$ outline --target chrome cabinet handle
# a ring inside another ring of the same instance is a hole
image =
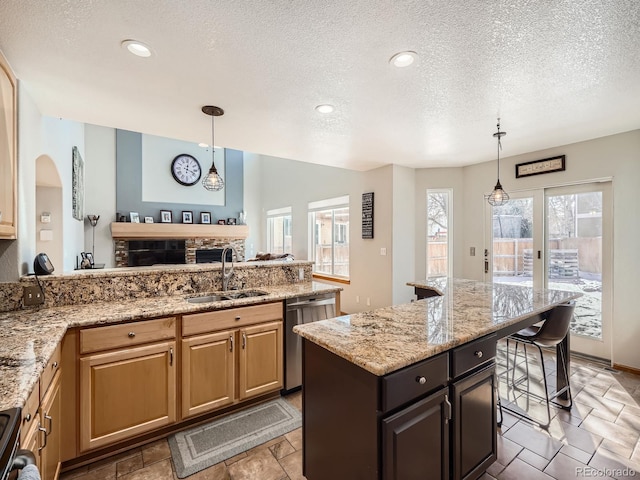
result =
[[[419,376],[415,378],[416,382],[422,385],[426,384],[427,380],[424,376]]]
[[[174,354],[173,348],[170,348],[169,352],[170,358],[170,366],[174,365],[173,364],[173,360]]]
[[[233,352],[233,346],[234,340],[233,335],[230,335],[229,339],[230,343],[230,352]]]
[[[481,351],[475,351],[474,354],[476,356],[479,358],[482,358],[483,356],[483,352]]]
[[[236,316],[235,315],[235,320],[238,321],[242,318],[241,317],[240,315]]]
[[[246,345],[246,335],[243,331],[242,338],[242,348],[245,349]]]
[[[48,437],[46,429],[39,425],[38,427],[38,431],[42,432],[45,434],[44,437],[44,442],[38,449],[38,451],[40,451],[44,449],[47,445],[47,437]]]
[[[51,434],[53,426],[52,417],[50,416],[45,412],[44,414],[44,418],[49,421],[49,428],[47,432],[46,433],[47,436]]]
[[[133,338],[134,338],[136,334],[134,334],[136,333],[132,331],[128,333],[128,337]]]
[[[52,364],[52,368],[54,369],[58,367],[58,362],[56,361]]]
[[[28,422],[30,421],[32,417],[30,413],[27,413],[25,417],[25,421]]]

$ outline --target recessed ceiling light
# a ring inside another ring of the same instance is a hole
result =
[[[143,43],[139,41],[129,39],[131,40],[125,40],[120,44],[124,47],[131,53],[137,56],[144,57],[150,57],[152,54],[150,47]]]
[[[403,51],[405,52],[400,52],[394,55],[390,58],[389,63],[395,66],[400,68],[409,66],[414,62],[417,57],[417,53],[412,51]]]
[[[315,110],[317,111],[324,114],[331,113],[334,111],[334,106],[329,104],[323,104],[315,106]]]

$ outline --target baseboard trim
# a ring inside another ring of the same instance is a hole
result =
[[[612,368],[622,371],[633,374],[640,375],[640,369],[638,368],[631,367],[624,365],[614,363]]]

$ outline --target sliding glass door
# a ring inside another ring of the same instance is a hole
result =
[[[505,206],[489,208],[491,221],[490,236],[486,253],[486,276],[493,282],[523,284],[578,292],[583,295],[576,302],[575,316],[571,326],[571,350],[606,359],[611,359],[612,264],[611,182],[598,183],[543,189],[515,194]]]

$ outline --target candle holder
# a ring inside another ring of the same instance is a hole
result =
[[[87,217],[92,227],[92,256],[95,260],[95,228],[97,224],[100,217],[99,215],[87,215]]]

